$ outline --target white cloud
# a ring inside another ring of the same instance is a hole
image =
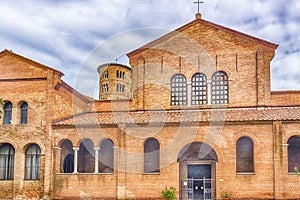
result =
[[[92,0],[82,1],[78,0],[58,1],[13,1],[4,0],[0,2],[0,49],[11,49],[15,52],[62,71],[66,75],[64,79],[72,85],[76,85],[74,78],[84,65],[82,66],[94,48],[118,34],[138,28],[155,27],[168,30],[177,28],[194,19],[194,15],[197,9],[194,1],[170,0],[118,0],[104,1]],[[280,45],[272,65],[272,89],[300,89],[299,77],[288,73],[298,73],[300,60],[299,54],[300,48],[300,1],[296,0],[287,1],[283,0],[244,0],[240,1],[232,0],[210,0],[201,5],[200,9],[204,19],[253,35]],[[149,33],[140,33],[133,38],[127,38],[118,42],[119,46],[111,46],[105,51],[109,55],[117,55],[120,51],[116,51],[122,44],[130,49],[141,46],[144,41],[157,37]],[[93,72],[95,77],[97,65],[92,68],[88,68],[87,72],[83,73],[85,78],[90,78]],[[102,64],[95,61],[95,65]],[[281,70],[284,65],[284,72]]]

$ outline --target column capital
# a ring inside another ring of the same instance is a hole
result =
[[[99,151],[100,149],[100,147],[94,147],[95,152],[96,151]]]
[[[61,150],[63,148],[57,147],[53,147],[53,150]]]
[[[77,147],[75,147],[77,148],[73,147],[74,152],[75,151],[79,151],[81,149]]]

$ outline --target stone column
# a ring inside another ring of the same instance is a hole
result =
[[[95,169],[94,173],[99,173],[99,172],[98,166],[99,168],[98,164],[99,166],[98,160],[99,160],[98,156],[99,156],[100,147],[94,147],[95,155]]]
[[[208,80],[207,83],[207,105],[212,105],[212,90],[211,92],[212,88],[212,84],[211,80]]]
[[[192,98],[192,83],[191,82],[187,82],[187,106],[191,106]]]
[[[74,169],[73,173],[78,173],[78,154],[79,148],[73,148],[74,154]]]

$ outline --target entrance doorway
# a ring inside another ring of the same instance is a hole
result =
[[[215,199],[215,168],[217,160],[217,156],[214,150],[208,145],[204,143],[193,143],[182,149],[179,155],[178,160],[180,167],[180,200],[206,200]]]

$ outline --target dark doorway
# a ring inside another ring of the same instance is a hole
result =
[[[202,165],[198,164],[196,165],[188,165],[188,178],[190,186],[192,186],[193,192],[193,196],[188,198],[196,200],[201,199],[206,199],[205,194],[205,193],[207,189],[211,189],[211,180],[210,182],[211,176],[211,165],[209,164]]]
[[[216,153],[212,147],[205,143],[197,142],[193,142],[183,147],[178,156],[179,167],[180,185],[180,200],[210,200],[216,198],[215,192],[216,184],[216,163],[218,162],[218,158]]]

